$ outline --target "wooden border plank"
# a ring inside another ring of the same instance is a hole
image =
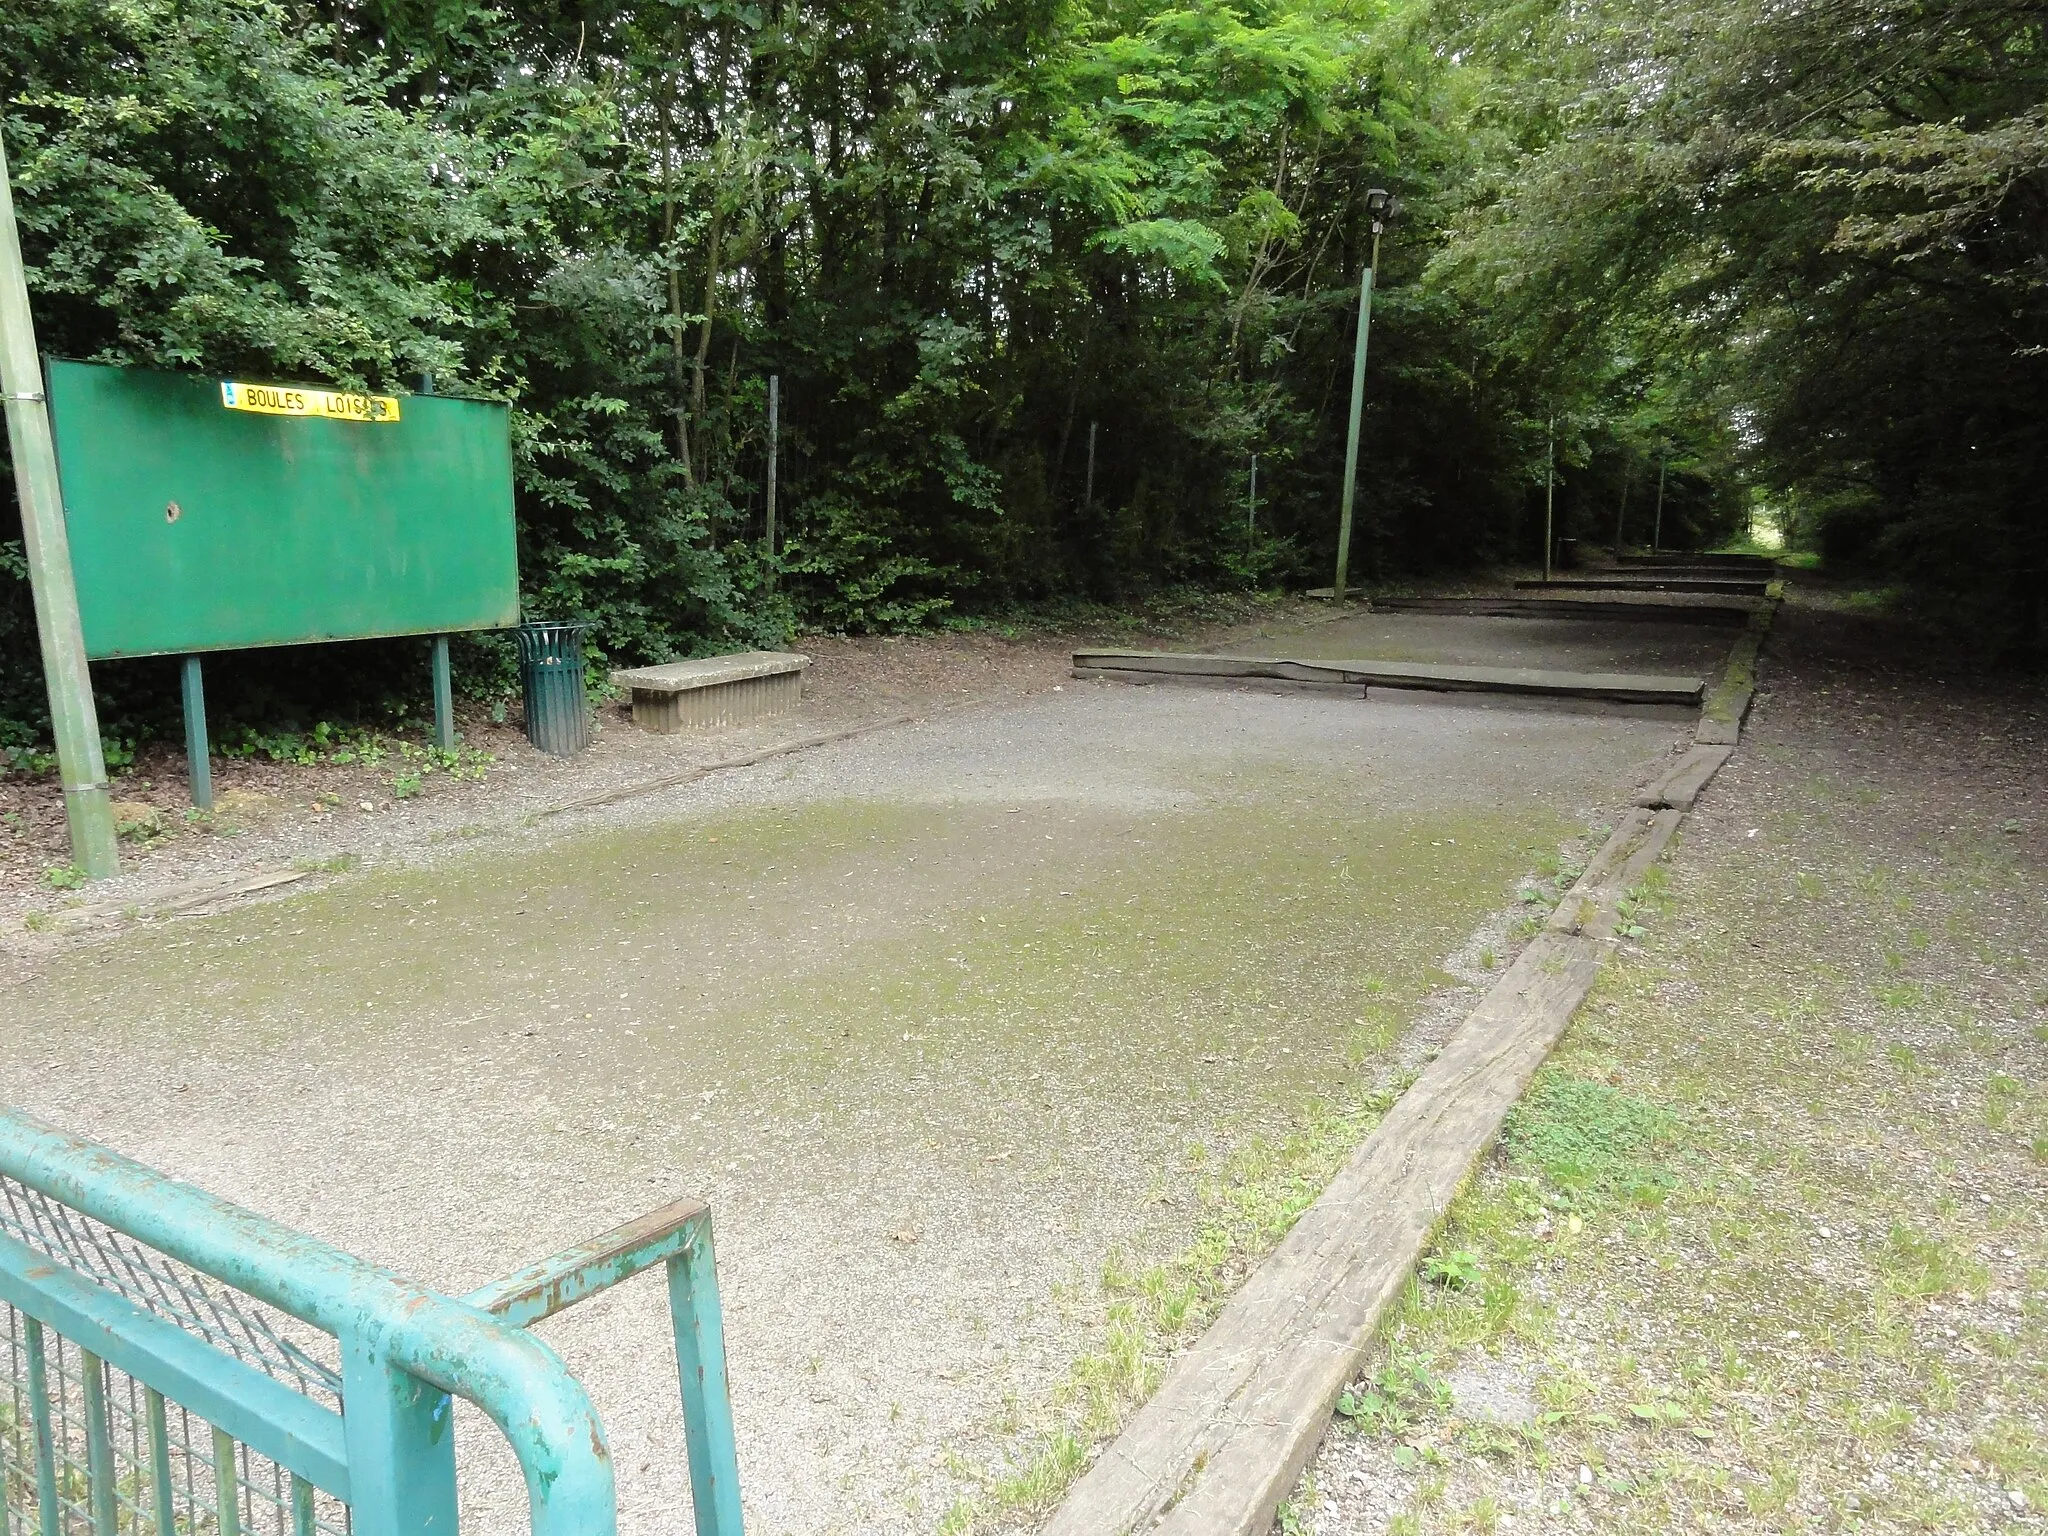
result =
[[[1133,680],[1139,673],[1164,678],[1233,678],[1338,683],[1365,687],[1592,699],[1628,703],[1696,705],[1704,694],[1704,683],[1696,678],[1643,674],[1571,672],[1545,669],[1403,662],[1369,659],[1268,657],[1169,652],[1084,650],[1073,653],[1072,668],[1074,677]]]
[[[1591,597],[1403,597],[1374,599],[1374,611],[1462,616],[1650,623],[1738,628],[1746,624],[1760,599],[1743,598],[1719,599],[1681,594],[1636,593]]]
[[[1651,809],[1670,807],[1690,809],[1707,784],[1732,756],[1734,746],[1722,744],[1695,744],[1664,773],[1638,794],[1635,802],[1637,806]]]

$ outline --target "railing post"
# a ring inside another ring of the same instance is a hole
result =
[[[155,1532],[172,1534],[176,1528],[176,1509],[165,1397],[154,1388],[147,1388],[145,1396],[146,1429],[149,1450],[151,1507]]]
[[[686,1438],[686,1447],[697,1536],[742,1536],[743,1529],[720,1302],[709,1212],[692,1219],[690,1241],[666,1264]]]
[[[348,1459],[354,1536],[457,1536],[457,1512],[452,1402],[448,1394],[395,1368],[361,1340],[342,1339],[344,1438]]]
[[[88,1507],[94,1536],[116,1536],[117,1502],[108,1410],[106,1370],[103,1361],[91,1351],[78,1350],[86,1434]]]
[[[217,1426],[211,1432],[216,1503],[215,1508],[217,1536],[242,1536],[241,1505],[241,1480],[237,1462],[237,1445],[232,1435]]]
[[[31,1316],[23,1319],[28,1391],[35,1447],[37,1498],[41,1536],[63,1536],[63,1515],[59,1503],[45,1335],[41,1321]]]

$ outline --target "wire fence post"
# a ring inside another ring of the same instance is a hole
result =
[[[1667,456],[1660,451],[1658,487],[1653,532],[1653,553],[1661,551],[1661,527],[1664,499]]]
[[[1553,575],[1554,519],[1554,415],[1548,422],[1546,446],[1546,489],[1543,569],[1543,579],[1548,583]]]
[[[1632,476],[1632,466],[1625,454],[1624,459],[1624,479],[1617,517],[1613,549],[1615,558],[1618,562],[1622,552],[1626,511]]]
[[[1091,421],[1089,425],[1089,433],[1084,494],[1084,509],[1092,510],[1096,455],[1097,431],[1098,423]]]
[[[1254,452],[1251,456],[1247,516],[1247,539],[1248,551],[1255,543],[1255,520],[1257,501],[1258,475],[1258,455]]]

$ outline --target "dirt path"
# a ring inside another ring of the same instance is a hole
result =
[[[1042,652],[1017,674],[1044,680],[989,703],[532,826],[510,814],[439,841],[417,839],[284,899],[18,949],[0,1011],[0,1096],[445,1289],[459,1290],[683,1192],[709,1196],[718,1215],[750,1529],[762,1533],[951,1530],[1024,1521],[1148,1385],[1161,1359],[1315,1190],[1429,1042],[1429,1019],[1457,1014],[1509,955],[1517,913],[1689,734],[1689,720],[1421,699],[1391,701],[1052,682]],[[671,1531],[684,1480],[658,1286],[639,1285],[555,1321],[545,1330],[591,1387],[613,1435],[626,1531]],[[485,1532],[516,1524],[509,1469],[487,1454],[466,1466],[465,1497]]]
[[[1464,1200],[1279,1528],[1328,1536],[1465,1531],[1993,1531],[2040,1528],[2048,1495],[2048,921],[2048,700],[2038,682],[1975,676],[1976,661],[1884,624],[1794,603],[1780,614],[1744,747],[1701,801],[1644,937],[1612,968],[1514,1119],[1497,1160]]]

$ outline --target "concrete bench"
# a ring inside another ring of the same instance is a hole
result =
[[[638,726],[659,733],[732,727],[796,709],[801,698],[803,670],[810,665],[810,657],[796,653],[755,651],[649,667],[611,671],[612,685],[630,690],[633,719]]]

